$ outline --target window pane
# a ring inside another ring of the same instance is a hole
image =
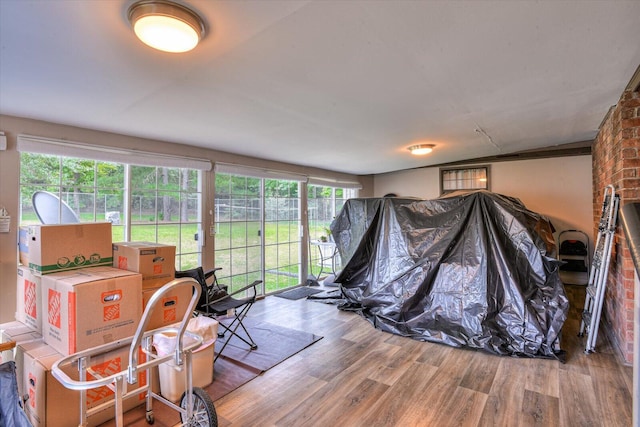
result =
[[[157,242],[165,244],[175,245],[178,250],[180,250],[180,224],[173,224],[171,225],[158,225],[157,230]]]
[[[52,184],[58,186],[60,183],[60,158],[55,156],[50,156],[31,153],[21,153],[21,163],[20,178],[22,184],[35,184],[40,186],[44,186]]]
[[[156,225],[154,224],[146,225],[132,224],[131,229],[131,240],[136,241],[157,242],[156,231]]]
[[[62,158],[62,167],[61,184],[69,191],[73,188],[81,186],[89,186],[93,187],[95,183],[95,161],[73,158]]]
[[[231,246],[231,223],[217,223],[216,228],[215,243],[216,255],[218,250],[227,249]]]
[[[156,202],[156,192],[143,192],[139,191],[132,195],[132,202],[131,211],[132,223],[157,223]]]
[[[180,240],[180,245],[178,248],[180,253],[186,253],[197,252],[199,251],[200,243],[196,238],[198,233],[198,228],[197,224],[180,224],[181,235]]]
[[[242,274],[247,272],[247,249],[243,247],[239,248],[235,248],[231,250],[231,274],[234,275]]]
[[[156,169],[155,167],[137,166],[131,166],[131,184],[132,190],[140,190],[149,189],[154,190],[157,188]]]
[[[158,168],[158,190],[170,190],[174,191],[181,188],[181,176],[180,169],[174,168],[160,167],[162,168]]]
[[[236,176],[232,176],[231,179],[231,194],[236,195],[246,195],[247,193],[246,177]]]

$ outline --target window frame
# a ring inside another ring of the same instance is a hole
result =
[[[490,191],[491,187],[490,165],[484,164],[480,165],[457,167],[448,167],[439,169],[440,196],[446,194],[456,191],[462,191],[485,190]],[[470,174],[477,170],[484,171],[485,181],[482,181],[483,177],[477,180],[479,182],[484,182],[484,185],[465,185],[463,181],[470,181],[475,178],[464,178],[458,180],[463,182],[461,184],[457,183],[453,180],[449,180],[445,179],[445,175],[454,172],[458,173],[463,172],[461,173],[467,172]],[[455,188],[445,188],[445,182],[453,183]]]
[[[97,222],[108,221],[106,217],[102,220],[97,214],[97,197],[101,191],[107,192],[116,191],[121,193],[121,211],[119,217],[122,232],[113,238],[113,242],[124,241],[131,241],[132,228],[136,227],[132,218],[132,194],[137,190],[133,188],[131,168],[141,166],[119,161],[106,160],[102,158],[86,157],[87,152],[79,152],[72,155],[64,155],[24,149],[20,151],[20,177],[19,181],[20,203],[20,210],[19,221],[21,225],[28,222],[24,220],[23,209],[23,188],[32,187],[52,192],[63,201],[63,190],[69,186],[63,179],[63,174],[65,163],[68,159],[93,162],[93,181],[91,185],[83,184],[82,188],[93,192],[78,193],[82,196],[91,194],[93,199],[92,204],[93,216],[91,220],[81,222]],[[203,206],[204,173],[202,169],[175,166],[155,165],[144,165],[155,169],[156,178],[153,189],[148,190],[157,196],[163,192],[158,183],[157,177],[161,168],[165,168],[179,171],[180,176],[186,169],[190,175],[195,171],[197,181],[194,187],[184,190],[180,187],[175,191],[181,200],[183,195],[197,195],[197,215],[195,221],[183,222],[178,211],[178,221],[172,221],[166,224],[156,221],[150,225],[155,226],[154,239],[145,239],[154,242],[176,245],[176,269],[182,269],[186,267],[191,268],[201,265],[204,257]],[[56,162],[57,176],[43,183],[26,182],[24,177],[23,168],[23,154],[47,157],[51,159],[51,166]],[[99,164],[114,164],[121,170],[121,180],[113,187],[102,187],[97,184]],[[184,225],[192,227],[194,223],[196,232],[193,239],[197,236],[195,250],[183,253],[183,231]],[[176,241],[163,240],[159,235],[159,229],[164,226],[176,226],[178,231],[174,233],[177,237]],[[183,264],[184,257],[192,257],[194,261]],[[105,215],[109,211],[104,205]],[[159,213],[156,206],[155,217]],[[85,155],[80,158],[77,154]]]

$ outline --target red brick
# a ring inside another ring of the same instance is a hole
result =
[[[636,117],[635,112],[635,108],[626,108],[622,110],[621,115],[621,119],[625,120],[628,119],[632,119]]]
[[[636,92],[632,91],[629,90],[624,92],[621,97],[621,103],[632,102],[633,100],[640,99],[640,92],[634,91]]]
[[[634,279],[634,271],[632,270],[623,270],[623,277],[626,279],[630,279],[630,280]]]
[[[622,169],[622,174],[623,178],[634,178],[639,176],[638,171],[638,169],[629,167],[627,168]]]
[[[627,139],[634,138],[635,136],[635,128],[627,128],[622,130],[622,135],[621,135],[623,139]]]
[[[637,117],[635,118],[622,119],[622,124],[623,128],[631,128],[640,127],[640,118]]]
[[[629,108],[637,107],[640,106],[640,98],[635,97],[633,98],[627,99],[620,103],[621,104],[620,106],[623,111]]]
[[[640,188],[640,178],[625,178],[627,179],[618,180],[614,180],[614,182],[618,182],[620,184],[620,188],[625,189],[635,189]]]
[[[622,148],[639,149],[640,147],[640,138],[634,137],[631,138],[621,139],[622,147]]]

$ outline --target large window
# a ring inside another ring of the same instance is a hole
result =
[[[22,152],[20,185],[21,199],[21,224],[39,223],[32,201],[33,194],[38,191],[49,192],[68,205],[83,222],[111,221],[114,241],[147,241],[175,245],[177,254],[176,268],[185,269],[198,266],[201,262],[201,246],[198,240],[201,228],[201,172],[193,169],[166,167],[135,166],[127,164],[27,152]]]

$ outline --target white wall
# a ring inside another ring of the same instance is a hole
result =
[[[586,232],[593,243],[592,156],[572,156],[551,158],[490,163],[490,185],[492,191],[520,199],[528,209],[542,214],[548,217],[558,232],[568,229],[577,229]],[[379,197],[389,193],[395,193],[399,196],[411,196],[427,199],[439,197],[439,167],[431,167],[378,175],[374,177],[374,196]]]

